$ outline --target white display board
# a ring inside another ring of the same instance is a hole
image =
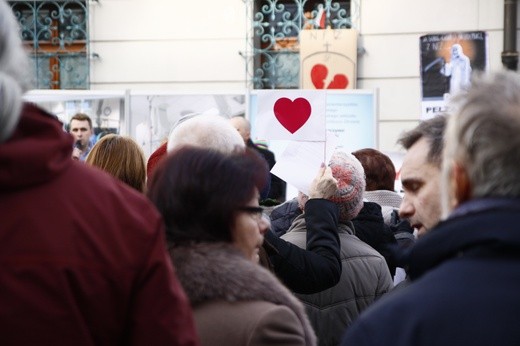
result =
[[[34,103],[49,112],[57,116],[60,121],[64,124],[64,129],[68,124],[72,116],[77,113],[85,113],[90,117],[96,134],[99,135],[105,133],[116,133],[124,135],[129,135],[127,114],[129,114],[128,107],[128,91],[124,90],[96,91],[97,90],[31,90],[24,95],[24,100]]]
[[[228,118],[237,115],[244,115],[246,106],[244,89],[239,91],[209,91],[197,93],[185,93],[173,91],[130,91],[129,103],[130,111],[129,133],[141,146],[147,157],[166,140],[171,130],[175,124],[182,116],[193,113],[202,114],[217,114]]]
[[[334,147],[350,152],[364,148],[371,148],[378,149],[378,89],[374,90],[327,90],[325,118],[327,132],[335,134]],[[256,142],[264,142],[270,150],[274,152],[276,158],[284,157],[285,151],[292,142],[279,140],[267,140],[257,136],[254,125],[257,121],[257,113],[259,108],[258,101],[258,92],[253,91],[248,94],[247,116],[253,126],[252,131],[252,139]],[[299,189],[288,183],[287,198],[293,198]],[[323,144],[323,161],[327,156],[326,144]],[[282,98],[285,94],[283,90],[276,90]],[[311,160],[310,154],[306,159]],[[309,91],[305,89],[305,94]]]

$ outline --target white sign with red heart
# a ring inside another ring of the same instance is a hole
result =
[[[325,142],[326,138],[326,92],[315,90],[258,90],[258,94],[257,101],[258,109],[255,126],[256,130],[256,137],[271,140],[317,141]]]

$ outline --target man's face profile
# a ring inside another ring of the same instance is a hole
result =
[[[441,215],[440,184],[440,168],[428,161],[427,156],[430,146],[426,138],[422,138],[412,145],[404,157],[401,169],[401,178],[404,195],[399,211],[400,216],[409,220],[410,224],[418,230],[418,237],[422,236],[430,229],[436,225],[440,219]]]

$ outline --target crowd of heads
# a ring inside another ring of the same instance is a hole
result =
[[[269,168],[265,159],[256,151],[247,147],[251,132],[251,125],[244,116],[227,119],[223,117],[191,114],[174,126],[156,161],[149,168],[142,149],[132,138],[114,134],[105,135],[89,148],[93,127],[89,115],[79,113],[71,118],[69,131],[74,137],[75,144],[85,152],[87,164],[104,171],[148,198],[159,212],[166,227],[166,239],[170,249],[201,243],[232,243],[249,259],[256,259],[269,223],[263,217],[259,202],[261,192],[269,185]],[[473,199],[520,198],[520,116],[520,79],[517,73],[502,71],[474,76],[471,87],[451,99],[450,114],[441,115],[420,123],[400,136],[398,142],[406,151],[400,173],[404,194],[398,214],[408,220],[420,238],[436,227],[442,219],[448,219],[454,210]],[[396,172],[393,162],[386,154],[366,147],[351,154],[337,150],[327,164],[335,181],[335,194],[326,198],[337,206],[340,223],[346,223],[357,217],[363,207],[365,191],[394,191]],[[13,16],[4,14],[11,11],[5,1],[0,1],[0,143],[6,141],[15,129],[23,106],[22,94],[30,88],[28,76],[30,72],[28,60],[17,35],[17,24]],[[298,196],[299,207],[304,211],[310,197],[301,191]]]

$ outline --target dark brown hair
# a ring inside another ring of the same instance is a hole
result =
[[[403,146],[404,149],[408,150],[419,140],[424,137],[428,142],[430,147],[427,156],[428,162],[440,168],[442,161],[442,153],[444,146],[444,142],[443,138],[447,123],[447,119],[445,114],[441,114],[430,119],[422,121],[414,128],[402,134],[398,140],[398,143]]]
[[[237,209],[243,206],[253,198],[256,188],[259,192],[266,186],[268,177],[268,168],[266,162],[256,152],[249,149],[237,151],[231,154],[222,153],[212,149],[188,146],[182,146],[169,153],[167,157],[159,163],[149,183],[148,196],[161,213],[165,222],[168,241],[170,245],[180,245],[195,242],[203,242],[232,241],[231,230]]]
[[[361,163],[365,171],[366,187],[366,191],[385,190],[394,191],[394,187],[396,174],[395,168],[392,161],[388,156],[377,150],[369,148],[365,148],[352,153]]]

